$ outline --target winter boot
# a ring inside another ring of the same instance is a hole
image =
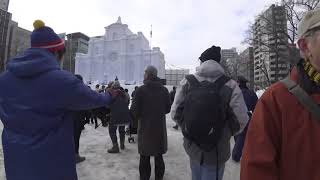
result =
[[[108,150],[108,153],[113,153],[111,154],[119,153],[120,152],[118,144],[115,144],[115,146],[114,144],[112,148]]]
[[[78,154],[75,155],[75,160],[76,164],[80,163],[84,161],[85,161],[86,158],[84,157],[82,157]]]
[[[120,138],[120,149],[123,150],[125,149],[125,137],[126,136]]]
[[[96,122],[95,127],[96,130],[99,126]]]
[[[123,150],[125,149],[125,147],[124,143],[121,143],[120,145],[120,149]]]

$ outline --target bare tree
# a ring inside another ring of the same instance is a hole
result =
[[[220,62],[220,64],[223,68],[224,69],[227,76],[231,77],[231,68],[230,68],[228,63],[228,59],[222,59]]]
[[[226,65],[227,73],[231,78],[236,79],[241,73],[240,71],[240,67],[244,65],[243,63],[244,62],[240,60],[240,57],[236,57],[238,58],[232,58],[227,60]]]
[[[285,30],[283,33],[287,37],[289,42],[288,44],[289,60],[292,65],[295,65],[299,60],[299,53],[295,47],[295,44],[297,40],[297,35],[298,25],[301,20],[306,12],[319,8],[320,4],[320,0],[282,0],[281,4],[285,7],[286,11],[287,24],[288,28],[286,32]]]

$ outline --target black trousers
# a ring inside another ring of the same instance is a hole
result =
[[[113,125],[109,125],[109,134],[113,144],[114,145],[118,144],[117,135],[117,127],[120,135],[120,142],[124,142],[125,140],[125,126],[118,126],[120,127]]]
[[[81,121],[77,119],[75,120],[74,121],[74,136],[75,150],[75,154],[79,154],[79,143],[82,130],[80,122]]]
[[[90,120],[91,124],[95,124],[97,127],[98,122],[97,117],[95,114],[91,114],[91,116]]]
[[[140,180],[149,180],[151,175],[151,171],[150,156],[146,156],[140,155],[140,164],[139,166]],[[155,163],[155,179],[158,180],[162,180],[164,175],[165,169],[165,165],[164,163],[163,156],[161,155],[154,157]]]
[[[241,160],[243,148],[245,143],[246,136],[249,124],[250,124],[250,119],[246,126],[244,130],[238,135],[234,137],[235,143],[235,145],[232,152],[232,159],[237,162],[239,162]],[[248,114],[250,118],[251,118],[251,114]]]

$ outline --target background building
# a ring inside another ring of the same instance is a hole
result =
[[[221,52],[221,61],[226,61],[228,59],[234,59],[238,57],[237,49],[236,48],[233,48],[229,49],[222,49]]]
[[[254,72],[255,84],[260,88],[264,88],[271,85],[273,83],[286,77],[289,71],[290,66],[287,61],[288,53],[287,44],[288,46],[288,38],[284,32],[287,32],[287,27],[286,10],[284,6],[280,6],[272,5],[255,20],[253,36],[254,36],[253,46],[254,48]]]
[[[0,9],[5,10],[3,11],[8,11],[9,1],[10,0],[0,0]]]
[[[0,9],[0,72],[2,72],[5,68],[5,64],[7,60],[8,47],[9,37],[9,27],[11,20],[12,14],[4,10]]]
[[[68,34],[66,36],[67,40],[65,41],[66,49],[66,54],[65,54],[62,68],[73,73],[75,73],[75,63],[76,53],[88,54],[88,46],[90,38],[84,34],[79,32],[76,33]]]
[[[122,24],[120,16],[117,22],[106,27],[104,36],[90,38],[88,54],[77,53],[76,58],[75,74],[81,74],[86,82],[90,82],[107,83],[113,80],[117,77],[121,83],[132,84],[143,84],[144,69],[149,65],[155,66],[158,70],[158,74],[159,78],[164,79],[165,77],[165,65],[164,56],[159,47],[150,48],[149,42],[142,32],[138,32],[137,34],[132,33],[127,24]]]
[[[9,31],[9,38],[7,51],[7,55],[6,59],[8,60],[16,56],[24,51],[30,47],[30,38],[31,32],[18,26],[18,23],[13,21],[11,21]]]
[[[239,56],[237,52],[236,48],[233,48],[229,49],[222,49],[221,52],[221,61],[220,63],[221,65],[224,69],[227,75],[233,78],[235,78],[236,75],[237,77],[237,69],[236,64],[237,66]]]
[[[179,86],[181,81],[186,75],[190,74],[190,70],[188,69],[166,69],[165,72],[166,70],[165,77],[166,81],[166,85]]]
[[[241,53],[240,52],[239,59],[239,67],[238,74],[244,76],[248,81],[248,86],[250,89],[254,89],[254,56],[253,47],[249,47]]]

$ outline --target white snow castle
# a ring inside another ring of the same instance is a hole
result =
[[[149,65],[155,66],[158,70],[158,75],[162,80],[165,76],[165,67],[164,54],[161,52],[159,47],[150,48],[149,42],[142,32],[138,32],[137,34],[132,33],[127,24],[122,24],[120,16],[117,22],[106,27],[104,36],[90,38],[88,54],[77,53],[76,58],[75,73],[83,76],[85,82],[96,82],[105,84],[113,80],[117,77],[121,83],[138,84],[142,84],[145,67]]]

